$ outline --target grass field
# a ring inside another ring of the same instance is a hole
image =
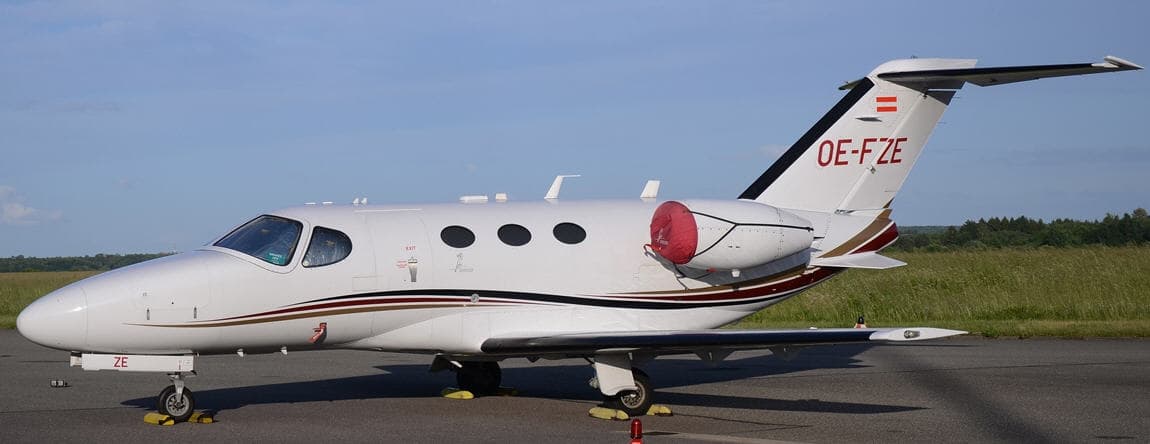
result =
[[[894,252],[890,255],[910,264],[894,270],[850,270],[798,296],[760,312],[735,325],[740,328],[829,327],[851,326],[858,314],[866,315],[869,326],[932,326],[965,330],[988,336],[1063,336],[1067,337],[1150,336],[1150,247],[1090,247],[1066,249],[1047,248],[927,253]],[[95,272],[43,272],[39,273],[0,273],[0,328],[13,328],[18,311],[37,297]]]
[[[891,270],[851,270],[796,297],[759,312],[737,324],[739,328],[818,327],[851,326],[859,314],[866,315],[868,326],[931,326],[960,329],[988,336],[1063,336],[1067,337],[1150,336],[1150,247],[1087,247],[1070,249],[1052,248],[919,253],[893,252],[889,255],[907,262],[907,266]]]
[[[56,289],[83,278],[96,274],[96,272],[88,271],[81,272],[37,272],[15,273],[0,273],[0,328],[14,328],[17,316],[21,310],[35,299]]]

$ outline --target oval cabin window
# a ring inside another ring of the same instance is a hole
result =
[[[586,231],[580,226],[573,223],[564,222],[556,225],[553,230],[553,233],[556,239],[565,244],[577,244],[585,240],[586,236]]]
[[[473,244],[476,238],[473,232],[467,228],[458,225],[445,227],[441,232],[441,238],[443,242],[449,246],[456,248],[465,248]]]
[[[531,234],[529,230],[521,225],[511,224],[507,224],[499,228],[498,233],[499,239],[509,246],[521,246],[527,244],[531,239]]]

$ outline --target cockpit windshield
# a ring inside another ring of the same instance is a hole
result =
[[[302,230],[302,226],[300,222],[275,216],[265,215],[256,218],[239,227],[213,245],[234,250],[257,258],[274,265],[282,266],[288,264],[292,258]]]

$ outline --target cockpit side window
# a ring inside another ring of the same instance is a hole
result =
[[[347,257],[351,251],[352,245],[348,236],[340,231],[318,226],[314,230],[302,263],[303,267],[318,267],[336,263]]]
[[[214,244],[216,246],[230,249],[241,252],[277,266],[283,266],[289,263],[292,258],[302,231],[302,224],[297,221],[275,216],[262,215],[242,225]]]

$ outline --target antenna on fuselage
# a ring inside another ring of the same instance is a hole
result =
[[[657,198],[657,197],[661,182],[660,180],[648,180],[643,190],[642,190],[640,198],[645,201],[651,201]]]
[[[576,174],[572,175],[557,175],[552,184],[544,198],[547,200],[558,200],[560,191],[562,185],[565,178],[574,178],[581,177],[581,175]]]

